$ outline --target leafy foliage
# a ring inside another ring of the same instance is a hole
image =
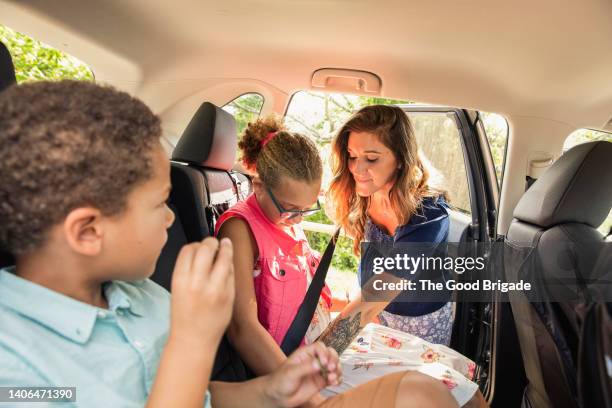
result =
[[[303,91],[294,95],[285,119],[289,128],[309,136],[322,148],[330,144],[332,139],[349,116],[364,106],[375,104],[405,104],[413,102],[385,98],[314,92]]]
[[[352,240],[346,237],[340,237],[337,243],[331,266],[337,269],[357,273],[358,260],[352,251]],[[331,237],[329,234],[307,231],[305,232],[310,245],[314,249],[318,251],[322,254],[324,251]],[[331,221],[323,211],[319,211],[319,212],[305,218],[304,220],[329,225],[333,224]]]
[[[264,101],[263,97],[259,94],[255,93],[249,93],[240,96],[234,99],[225,105],[223,109],[234,116],[237,126],[237,131],[238,135],[241,135],[247,126],[249,122],[255,121],[259,117]]]
[[[568,136],[564,144],[563,150],[565,151],[576,145],[593,141],[605,141],[612,142],[612,133],[598,131],[591,129],[578,129]]]
[[[69,79],[93,81],[94,77],[92,72],[86,64],[76,58],[23,34],[17,32],[5,26],[0,25],[0,41],[6,45],[12,57],[18,83],[27,81],[44,80],[54,80]]]
[[[501,183],[503,167],[508,137],[508,125],[505,119],[501,116],[497,114],[485,112],[480,112],[487,138],[489,142],[490,149],[497,177],[498,183]]]

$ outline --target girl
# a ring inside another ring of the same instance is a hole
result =
[[[341,129],[333,142],[334,176],[328,193],[334,208],[335,220],[354,241],[354,253],[359,254],[361,241],[385,243],[421,242],[431,244],[439,244],[447,242],[449,227],[448,209],[446,193],[428,185],[428,173],[419,157],[417,144],[410,121],[403,109],[391,106],[375,105],[363,108],[351,117]],[[452,305],[449,293],[437,302],[409,302],[409,293],[405,293],[388,305],[379,316],[380,322],[384,325],[416,335],[430,342],[446,345],[450,343],[453,319]]]
[[[228,337],[250,368],[258,375],[267,374],[277,368],[286,358],[279,347],[304,298],[310,281],[319,263],[319,254],[311,250],[304,233],[299,224],[304,216],[320,210],[318,199],[323,168],[316,146],[305,136],[288,132],[278,119],[272,117],[249,124],[239,145],[245,170],[253,174],[253,194],[224,213],[216,223],[217,236],[230,238],[238,249],[234,261],[236,273],[236,298],[233,318],[228,331]],[[312,323],[307,332],[305,342],[310,343],[316,339],[329,322],[330,290],[325,286]]]

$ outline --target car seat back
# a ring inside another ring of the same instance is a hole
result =
[[[612,203],[612,143],[602,141],[582,144],[569,150],[542,175],[521,198],[514,211],[514,217],[506,237],[506,247],[512,251],[528,242],[531,247],[530,256],[535,263],[517,262],[515,257],[506,256],[505,273],[509,281],[518,281],[528,273],[533,282],[543,282],[539,296],[545,295],[549,300],[528,298],[523,294],[513,294],[510,298],[528,382],[524,397],[524,407],[578,407],[577,372],[581,317],[578,311],[581,304],[604,298],[611,299],[609,293],[611,266],[605,266],[601,261],[609,255],[610,247],[597,229],[609,213]]]
[[[236,123],[232,115],[206,101],[198,109],[185,130],[172,154],[171,167],[171,177],[172,189],[169,200],[169,207],[174,211],[176,219],[168,232],[168,240],[161,253],[152,279],[169,290],[172,272],[176,258],[181,247],[187,243],[199,241],[213,234],[216,219],[227,209],[250,194],[251,188],[250,180],[244,175],[231,170],[235,160],[237,144]]]
[[[16,83],[16,77],[14,67],[11,56],[6,46],[0,41],[0,92],[1,92],[10,86]],[[0,267],[3,267],[11,265],[15,263],[14,257],[7,251],[0,248]]]

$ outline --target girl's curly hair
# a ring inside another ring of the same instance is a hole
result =
[[[315,144],[307,137],[298,133],[289,132],[277,116],[269,116],[248,124],[238,145],[242,155],[242,161],[247,170],[256,173],[264,184],[272,188],[277,186],[281,176],[286,176],[296,180],[308,182],[316,181],[321,179],[323,170],[322,162]]]

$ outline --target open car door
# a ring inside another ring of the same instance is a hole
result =
[[[498,208],[499,189],[492,156],[479,112],[455,108],[412,105],[400,105],[411,119],[421,152],[432,168],[430,179],[433,185],[439,185],[449,192],[451,208],[450,215],[451,221],[448,242],[460,252],[457,256],[488,257],[485,244],[501,240],[496,233],[496,220]],[[485,396],[490,402],[493,396],[495,377],[495,362],[499,325],[505,320],[513,331],[509,306],[503,310],[503,303],[497,303],[494,297],[483,302],[466,301],[464,291],[456,291],[454,297],[456,304],[455,319],[451,347],[476,362],[475,380]],[[469,273],[452,275],[459,282],[470,279]],[[511,341],[512,346],[517,347],[517,341]],[[522,365],[516,367],[522,374]],[[520,403],[520,393],[515,399]],[[516,386],[520,387],[520,380]]]

